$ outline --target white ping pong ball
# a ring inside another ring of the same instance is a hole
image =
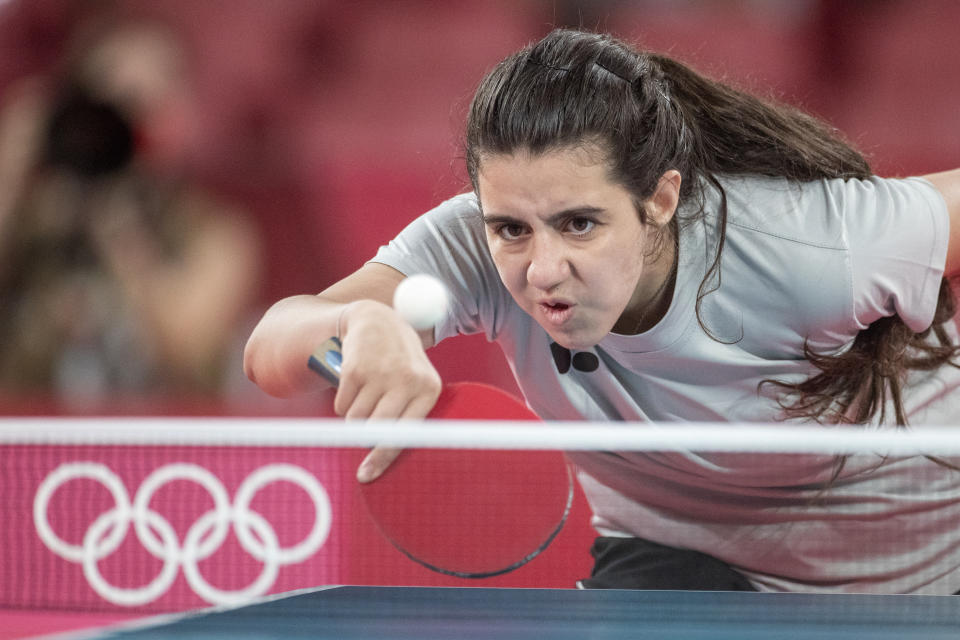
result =
[[[394,308],[415,330],[422,330],[434,327],[444,316],[448,310],[449,300],[447,290],[443,283],[435,277],[425,274],[416,274],[407,277],[401,281],[395,291],[393,301]]]

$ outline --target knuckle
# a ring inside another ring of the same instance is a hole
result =
[[[439,375],[433,370],[428,372],[420,372],[408,382],[411,386],[411,395],[428,398],[435,400],[439,397],[442,387],[442,382]]]

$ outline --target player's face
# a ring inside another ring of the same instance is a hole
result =
[[[663,278],[656,279],[647,246],[658,230],[641,222],[631,194],[622,186],[609,180],[607,166],[588,150],[569,148],[536,155],[523,151],[508,155],[487,156],[479,169],[478,188],[488,244],[501,279],[516,302],[541,325],[558,344],[573,349],[585,349],[596,345],[608,332],[633,333],[639,316]]]

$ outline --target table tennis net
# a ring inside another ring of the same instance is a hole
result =
[[[833,552],[847,535],[893,563],[877,574],[894,574],[901,563],[918,565],[932,581],[960,556],[960,523],[952,535],[943,529],[960,515],[960,429],[949,427],[880,431],[852,427],[476,422],[353,424],[327,420],[279,419],[11,419],[0,420],[0,487],[0,608],[165,611],[244,603],[265,595],[327,584],[570,587],[591,573],[590,546],[595,535],[588,498],[602,502],[600,533],[622,536],[642,529],[680,546],[708,545],[711,536],[772,552],[779,544]],[[370,446],[377,443],[406,448],[396,467],[421,478],[407,479],[407,498],[390,517],[421,526],[415,544],[427,549],[445,547],[483,559],[485,549],[512,544],[528,518],[545,510],[560,519],[544,551],[515,570],[471,578],[430,570],[391,543],[381,523],[370,518],[370,496],[360,489],[354,475]],[[890,539],[890,526],[902,527],[902,539]],[[480,490],[496,486],[493,499]],[[815,524],[834,514],[833,524]]]

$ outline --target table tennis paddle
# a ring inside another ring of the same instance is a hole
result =
[[[574,497],[574,477],[562,453],[555,451],[527,451],[452,449],[408,449],[375,481],[359,485],[363,501],[381,533],[403,554],[432,571],[463,578],[484,578],[503,574],[521,567],[544,551],[565,525]],[[540,419],[516,397],[491,385],[464,382],[445,385],[428,419],[533,420]],[[342,361],[339,339],[330,338],[309,358],[309,367],[336,386]]]

